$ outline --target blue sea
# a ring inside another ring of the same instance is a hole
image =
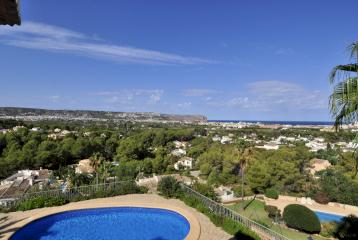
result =
[[[208,122],[232,122],[237,123],[241,122],[252,123],[271,124],[290,125],[294,126],[297,125],[307,125],[320,126],[325,125],[327,126],[335,124],[333,122],[321,121],[269,121],[251,120],[208,120]]]

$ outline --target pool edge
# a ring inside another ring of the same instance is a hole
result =
[[[87,209],[101,208],[120,207],[137,207],[142,208],[163,209],[172,211],[177,213],[181,215],[188,221],[190,225],[190,229],[188,234],[185,239],[188,240],[199,240],[201,232],[201,227],[199,222],[197,218],[189,211],[180,207],[162,203],[144,203],[122,202],[116,202],[114,198],[113,202],[98,203],[94,203],[80,202],[72,203],[57,207],[38,209],[43,211],[36,214],[13,225],[13,229],[19,229],[32,222],[41,218],[45,217],[59,213],[76,210]],[[3,235],[4,239],[10,239],[11,237],[17,231],[13,231]]]

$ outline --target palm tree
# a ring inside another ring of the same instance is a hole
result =
[[[358,121],[358,41],[348,46],[351,53],[351,57],[354,62],[349,64],[343,65],[339,65],[333,68],[330,74],[329,79],[331,84],[335,84],[333,92],[329,98],[329,102],[332,116],[335,120],[335,124],[336,130],[344,123],[352,123]]]
[[[244,172],[246,167],[248,163],[251,158],[252,154],[252,149],[250,143],[244,140],[240,139],[239,139],[236,144],[237,149],[238,153],[239,162],[240,166],[241,180],[241,188],[242,202],[244,199]]]
[[[344,123],[353,123],[358,121],[358,41],[348,47],[351,53],[351,58],[354,62],[349,64],[343,65],[339,65],[333,68],[329,77],[330,83],[335,84],[333,92],[330,96],[329,101],[330,105],[331,113],[335,120],[335,124],[336,131]],[[355,171],[354,178],[357,174],[358,170],[358,154],[357,150],[358,142],[358,134],[354,140],[355,144],[355,149],[354,153],[355,163]]]
[[[90,157],[91,165],[94,169],[94,170],[96,173],[96,183],[98,186],[98,169],[101,164],[105,159],[104,158],[101,154],[97,153],[94,154]]]

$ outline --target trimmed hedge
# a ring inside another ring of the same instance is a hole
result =
[[[272,188],[271,189],[267,189],[265,192],[265,196],[269,198],[276,199],[280,198],[279,197],[279,194],[277,190]]]
[[[317,216],[313,211],[306,207],[302,205],[296,204],[293,204],[286,206],[283,213],[283,218],[287,226],[304,232],[311,233],[319,233],[321,230],[321,225],[319,220]]]

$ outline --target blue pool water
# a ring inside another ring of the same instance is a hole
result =
[[[148,208],[126,207],[118,207],[116,208],[104,208],[77,210],[60,213],[52,215],[33,221],[16,232],[10,239],[13,240],[67,240],[71,239],[80,240],[105,240],[109,239],[142,240],[175,240],[184,239],[189,232],[190,228],[189,222],[181,215],[175,212],[169,210]]]
[[[315,211],[315,213],[318,217],[321,223],[322,222],[330,222],[334,221],[336,222],[340,222],[344,216],[332,214],[323,212]]]

